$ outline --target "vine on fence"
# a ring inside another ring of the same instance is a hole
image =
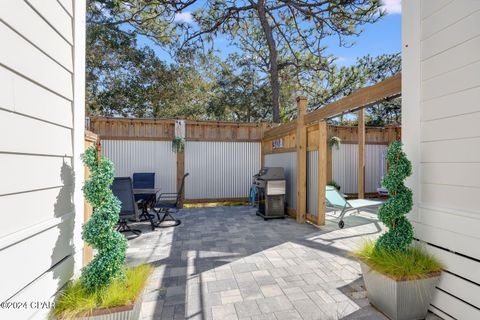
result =
[[[82,237],[89,244],[99,252],[90,263],[82,269],[80,280],[83,286],[90,291],[95,291],[109,285],[113,279],[125,277],[124,272],[125,256],[127,244],[125,237],[113,228],[118,221],[121,204],[119,200],[114,196],[110,188],[114,177],[114,167],[111,161],[103,157],[97,157],[97,152],[94,145],[86,150],[82,157],[83,162],[89,169],[91,173],[90,177],[85,183],[83,189],[86,200],[93,206],[93,213],[90,219],[83,227]]]
[[[379,218],[390,230],[381,236],[376,243],[376,248],[392,251],[398,250],[403,251],[409,246],[413,239],[413,228],[405,215],[412,209],[413,203],[412,191],[404,185],[404,181],[412,172],[412,166],[402,149],[402,145],[400,141],[395,141],[389,147],[387,153],[387,160],[389,164],[389,169],[382,182],[383,186],[388,190],[390,197],[385,204],[383,204],[379,211]]]

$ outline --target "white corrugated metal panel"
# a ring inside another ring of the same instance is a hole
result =
[[[265,156],[265,166],[270,167],[282,167],[285,169],[286,187],[286,200],[289,208],[296,208],[297,182],[297,158],[295,152],[290,152],[286,153],[269,154]]]
[[[134,172],[155,172],[155,186],[161,188],[161,192],[176,192],[176,155],[171,148],[171,142],[167,141],[145,141],[123,140],[102,140],[102,154],[111,160],[115,165],[115,176],[127,176],[132,177]]]
[[[387,146],[385,145],[366,145],[365,152],[365,192],[377,192],[377,188],[380,187],[381,183],[382,176],[386,173],[386,162],[385,158]]]
[[[192,142],[186,142],[185,153],[185,172],[191,173],[186,182],[185,191],[186,199],[228,198],[247,197],[252,181],[252,176],[260,170],[260,143],[256,142]]]
[[[308,151],[307,154],[307,212],[312,215],[317,215],[318,209],[318,151]]]
[[[341,144],[338,150],[334,147],[332,151],[332,179],[338,183],[341,187],[341,192],[348,193],[357,193],[358,184],[358,144]],[[386,162],[383,160],[385,155],[386,145],[370,145],[365,145],[365,192],[375,192],[381,183],[382,173],[386,171],[382,169],[382,165],[385,169]]]
[[[340,191],[344,193],[357,193],[358,165],[358,146],[355,144],[341,144],[338,149],[335,147],[332,148],[332,179],[341,187]]]

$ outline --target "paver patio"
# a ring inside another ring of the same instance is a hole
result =
[[[141,225],[144,232],[139,238],[130,241],[127,256],[129,265],[148,261],[154,264],[155,270],[146,290],[142,311],[143,319],[295,319],[386,319],[369,305],[360,272],[359,264],[349,255],[349,251],[357,247],[364,238],[376,238],[382,231],[382,226],[376,219],[376,215],[365,211],[347,218],[345,228],[340,231],[330,216],[327,224],[319,229],[309,224],[299,224],[293,219],[265,221],[255,215],[255,209],[248,207],[219,207],[213,208],[184,209],[177,215],[183,220],[179,227],[150,231],[147,224]]]

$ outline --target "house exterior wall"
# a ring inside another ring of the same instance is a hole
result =
[[[444,318],[469,319],[480,319],[480,212],[478,201],[480,191],[480,2],[468,0],[408,0],[404,0],[403,5],[402,123],[403,127],[402,137],[407,155],[412,160],[414,172],[407,184],[414,189],[414,210],[408,215],[414,226],[416,238],[426,243],[427,250],[436,255],[446,265],[430,309]]]
[[[12,0],[0,2],[0,87],[0,207],[2,215],[2,227],[0,233],[0,301],[27,302],[27,308],[13,309],[0,308],[0,319],[44,318],[49,310],[36,308],[30,302],[47,302],[52,300],[57,290],[81,268],[83,243],[80,234],[83,217],[83,198],[80,190],[83,180],[83,168],[79,156],[83,152],[84,90],[84,61],[85,5],[83,1]]]

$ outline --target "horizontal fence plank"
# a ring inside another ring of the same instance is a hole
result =
[[[452,273],[476,283],[476,284],[480,285],[480,274],[478,271],[480,264],[478,261],[474,260],[458,254],[456,254],[445,249],[426,244],[425,248],[429,253],[433,255],[444,265],[444,269]]]
[[[427,225],[414,221],[412,221],[415,231],[416,238],[440,247],[448,248],[452,251],[475,259],[480,260],[480,252],[478,249],[480,245],[478,238],[475,238],[462,234],[460,230],[455,232]]]
[[[175,133],[175,119],[139,119],[91,117],[90,124],[88,129],[99,135],[101,139],[112,140],[143,140],[147,141],[151,140],[166,141],[173,140]],[[198,121],[186,120],[185,140],[190,141],[208,141],[227,142],[231,141],[240,142],[257,142],[261,141],[262,133],[267,124],[257,123],[234,123],[230,122]]]
[[[480,310],[447,293],[437,289],[433,297],[431,304],[442,311],[444,310],[448,310],[448,315],[449,315],[457,319],[480,319]]]
[[[480,286],[454,275],[447,272],[442,272],[439,283],[438,282],[437,287],[468,303],[480,309],[480,296],[478,293],[480,290]]]

